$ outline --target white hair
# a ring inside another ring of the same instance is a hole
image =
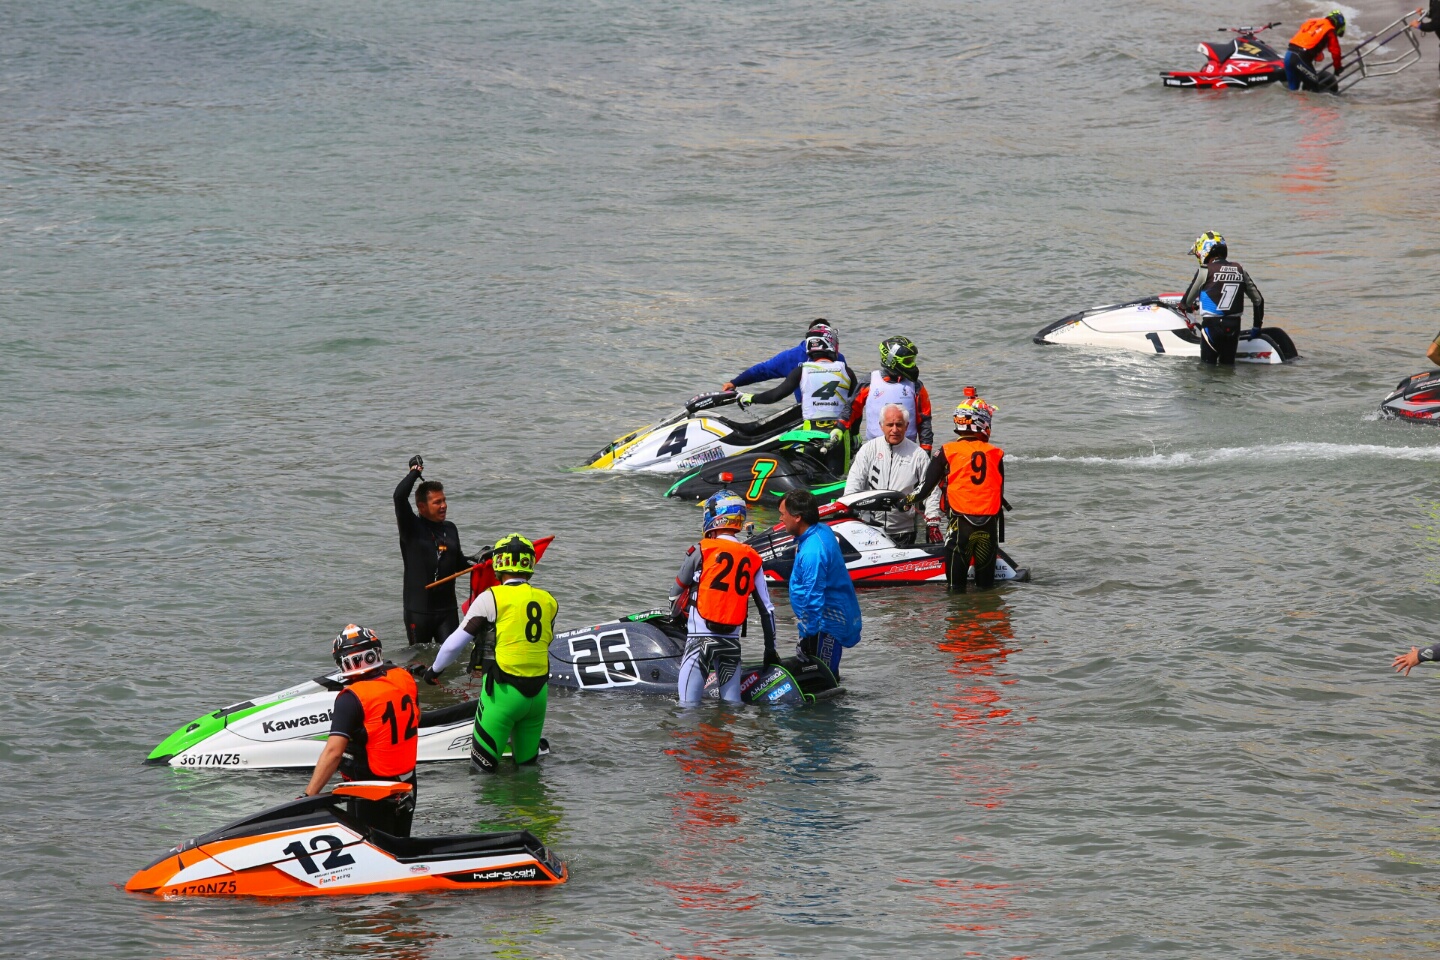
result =
[[[880,417],[882,424],[884,420],[886,412],[893,409],[899,411],[907,426],[910,424],[910,414],[908,409],[903,405],[896,403],[892,403],[884,405],[880,412]]]

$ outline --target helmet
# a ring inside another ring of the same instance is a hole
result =
[[[724,489],[712,495],[704,504],[703,531],[707,534],[719,529],[741,530],[746,526],[748,512],[745,500],[730,490]]]
[[[839,350],[838,335],[828,325],[823,327],[813,327],[806,337],[805,346],[808,355],[821,354],[828,354],[833,358],[838,356]]]
[[[380,666],[383,662],[380,638],[372,630],[351,623],[332,641],[332,656],[346,678],[360,676]]]
[[[908,337],[896,336],[888,339],[880,344],[880,362],[884,372],[900,376],[913,381],[918,377],[918,348]]]
[[[973,387],[966,387],[966,398],[956,405],[954,417],[955,429],[956,434],[976,433],[988,438],[991,432],[992,420],[997,408],[975,395]]]
[[[495,574],[533,574],[535,565],[535,549],[532,542],[517,533],[513,533],[498,541],[493,548],[492,557],[492,568]]]
[[[1226,241],[1222,236],[1213,231],[1207,231],[1196,240],[1191,249],[1192,253],[1202,265],[1215,257],[1225,257],[1228,253]]]
[[[807,330],[807,337],[816,332],[822,330],[827,330],[834,332],[838,335],[833,324],[825,318],[818,318],[811,322]]]
[[[1334,26],[1338,37],[1344,37],[1346,30],[1346,17],[1340,10],[1334,9],[1327,14],[1326,17]]]

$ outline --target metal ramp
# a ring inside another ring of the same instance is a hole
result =
[[[1424,9],[1416,9],[1394,21],[1346,53],[1346,66],[1339,75],[1330,74],[1336,81],[1333,91],[1343,92],[1368,77],[1387,76],[1400,73],[1421,59],[1420,43],[1416,26]],[[1398,40],[1402,41],[1399,52],[1381,50],[1388,44]]]

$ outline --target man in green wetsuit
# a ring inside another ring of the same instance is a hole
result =
[[[534,544],[518,534],[510,534],[495,544],[492,561],[494,573],[502,582],[478,595],[467,610],[464,622],[444,642],[432,666],[422,675],[426,683],[435,685],[441,672],[454,661],[466,644],[494,632],[494,657],[486,666],[473,731],[471,762],[479,771],[494,772],[507,743],[513,741],[512,752],[517,765],[536,762],[547,708],[548,653],[559,604],[550,593],[528,583],[536,565]]]

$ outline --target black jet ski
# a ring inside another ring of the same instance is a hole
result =
[[[1422,423],[1440,424],[1440,370],[1431,370],[1412,375],[1399,382],[1394,390],[1380,405],[1380,412],[1384,417]]]
[[[680,664],[687,636],[683,623],[677,623],[667,610],[652,610],[591,628],[572,630],[556,635],[550,646],[550,686],[586,692],[617,692],[676,695]],[[824,664],[797,656],[783,659],[781,666],[742,665],[741,691],[745,702],[781,705],[808,703],[837,696],[845,691]],[[718,697],[713,674],[707,683],[706,697]]]
[[[799,490],[811,492],[824,502],[844,491],[845,475],[835,473],[828,464],[829,432],[799,429],[789,431],[751,451],[724,458],[697,468],[672,485],[666,493],[667,497],[701,501],[724,489],[732,490],[753,504],[775,507],[786,493]]]

